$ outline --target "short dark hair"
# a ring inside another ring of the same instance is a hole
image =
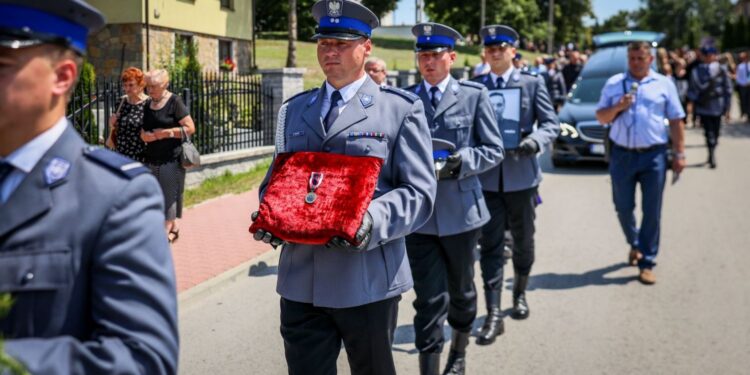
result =
[[[652,47],[650,43],[643,41],[637,41],[633,42],[628,43],[628,52],[632,51],[643,50],[647,51],[651,54],[651,49]]]

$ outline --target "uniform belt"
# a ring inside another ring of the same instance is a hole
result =
[[[666,148],[668,144],[657,144],[645,147],[640,147],[630,148],[618,145],[619,144],[614,144],[614,147],[624,151],[640,153],[645,153],[661,149],[662,148]]]

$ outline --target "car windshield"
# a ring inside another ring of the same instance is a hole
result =
[[[598,103],[602,89],[609,77],[593,77],[591,78],[584,78],[576,82],[571,93],[570,101],[575,104],[588,103]]]

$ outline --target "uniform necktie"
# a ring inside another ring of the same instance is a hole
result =
[[[328,112],[325,117],[324,124],[325,122],[326,131],[328,131],[337,118],[339,114],[339,102],[343,98],[338,90],[335,90],[331,96],[330,108]]]
[[[431,98],[431,104],[434,110],[435,109],[436,109],[438,105],[439,101],[438,97],[437,99],[437,94],[439,90],[439,88],[435,86],[434,86],[430,88]]]
[[[504,88],[504,80],[502,76],[499,76],[496,81],[496,87],[499,88]]]

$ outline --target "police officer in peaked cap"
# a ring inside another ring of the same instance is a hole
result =
[[[15,300],[8,316],[0,319],[0,335],[5,338],[4,350],[32,374],[175,374],[177,370],[178,345],[175,280],[171,254],[163,228],[163,200],[158,184],[143,165],[107,150],[87,146],[65,117],[66,104],[78,77],[88,35],[102,27],[106,21],[98,11],[81,0],[0,0],[0,154],[0,293],[10,293]]]
[[[481,180],[485,198],[492,218],[482,229],[480,263],[488,312],[488,316],[477,338],[477,344],[490,345],[504,330],[500,303],[505,260],[503,256],[504,232],[507,223],[514,241],[512,261],[515,273],[513,291],[513,308],[511,316],[516,319],[526,319],[529,315],[529,308],[526,299],[525,292],[534,259],[535,210],[539,201],[537,189],[543,177],[536,155],[559,135],[559,122],[543,79],[535,73],[517,69],[513,65],[519,35],[513,28],[503,25],[489,25],[480,31],[487,60],[491,67],[490,73],[474,78],[476,82],[484,84],[490,91],[508,89],[520,89],[520,122],[515,129],[509,129],[507,119],[498,123],[505,142],[506,156],[501,165],[482,174]],[[505,135],[516,135],[514,142],[510,142],[513,138]],[[498,118],[506,117],[498,113]],[[511,105],[506,102],[505,109]]]
[[[424,375],[438,375],[440,354],[444,343],[443,328],[446,317],[453,331],[450,351],[443,374],[463,374],[465,370],[466,350],[477,309],[477,296],[474,281],[475,250],[482,226],[491,219],[483,197],[478,175],[500,164],[503,158],[502,141],[485,85],[468,81],[459,81],[450,76],[450,69],[456,60],[455,43],[463,37],[451,27],[434,23],[422,23],[413,27],[412,32],[417,38],[415,51],[420,72],[424,81],[407,89],[418,95],[424,104],[427,120],[432,136],[438,183],[436,204],[432,216],[417,232],[407,236],[406,243],[416,291],[414,327],[416,332],[415,345],[419,351],[420,373]]]
[[[287,101],[280,109],[275,153],[310,151],[382,158],[384,162],[378,178],[377,188],[358,231],[361,243],[357,246],[335,237],[325,247],[285,242],[280,253],[277,290],[281,297],[281,328],[289,374],[336,374],[336,363],[343,341],[352,374],[392,374],[396,372],[391,349],[401,295],[413,286],[404,238],[425,223],[431,214],[436,190],[429,132],[422,103],[416,96],[403,90],[377,84],[365,73],[364,66],[372,48],[370,37],[373,28],[378,27],[378,19],[369,9],[354,1],[327,0],[314,3],[313,15],[318,24],[315,35],[318,60],[327,80],[318,88],[301,93]],[[271,233],[260,230],[255,233],[255,239],[277,245],[283,242]],[[262,200],[272,172],[272,167],[258,190]]]

